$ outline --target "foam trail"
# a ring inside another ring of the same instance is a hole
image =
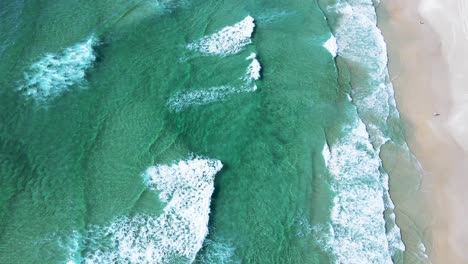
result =
[[[212,103],[224,101],[228,96],[235,94],[247,92],[252,92],[257,89],[256,85],[250,86],[235,87],[228,85],[224,85],[226,86],[212,87],[201,90],[184,91],[177,93],[173,96],[167,101],[168,108],[172,111],[176,112],[180,112],[189,108],[195,106],[207,105]]]
[[[246,18],[232,26],[226,27],[212,35],[206,36],[195,42],[188,44],[187,47],[190,50],[197,51],[207,55],[211,55],[226,56],[238,53],[247,45],[252,43],[251,38],[255,26],[253,17],[247,16]]]
[[[246,59],[247,60],[252,60],[248,67],[247,68],[246,73],[244,79],[248,84],[252,83],[252,82],[260,79],[261,77],[261,65],[257,58],[257,56],[255,53],[251,53]]]
[[[167,204],[159,218],[148,215],[139,215],[132,217],[122,217],[113,222],[109,227],[96,227],[90,232],[91,236],[88,240],[101,242],[97,251],[94,246],[85,257],[84,263],[136,263],[140,264],[161,263],[172,263],[176,260],[180,262],[182,257],[187,264],[194,261],[197,253],[201,248],[208,231],[208,224],[210,209],[211,196],[214,189],[214,175],[222,169],[222,164],[219,160],[215,160],[197,157],[191,159],[178,161],[171,165],[159,165],[148,168],[144,175],[144,179],[149,189],[159,193],[159,198]]]
[[[178,92],[167,101],[168,108],[172,111],[176,112],[180,112],[194,106],[207,105],[216,102],[224,101],[229,96],[235,94],[247,92],[253,92],[257,90],[257,86],[253,83],[261,78],[261,65],[255,53],[251,53],[245,60],[251,60],[251,62],[247,67],[246,71],[242,79],[245,83],[239,87],[228,85],[206,88],[208,89],[184,91]]]
[[[227,96],[232,94],[239,93],[239,90],[232,86],[226,85],[227,86],[212,87],[207,89],[201,90],[184,91],[177,93],[168,100],[167,104],[170,110],[175,112],[179,112],[184,110],[192,106],[196,106],[205,105],[216,102],[224,100]]]
[[[338,48],[336,39],[332,34],[331,37],[325,42],[323,46],[328,50],[333,57],[336,57]]]
[[[381,183],[380,160],[370,143],[364,123],[359,118],[354,126],[345,127],[346,135],[331,146],[325,145],[323,150],[325,162],[328,167],[331,178],[331,189],[335,194],[331,216],[331,226],[316,227],[316,232],[326,233],[327,237],[320,242],[322,247],[332,255],[337,263],[361,264],[370,263],[392,263],[386,232],[386,224],[383,216],[385,209],[383,197],[385,190]]]
[[[54,53],[47,54],[39,60],[31,65],[31,66],[24,74],[23,84],[17,89],[27,97],[39,102],[50,100],[66,92],[72,85],[77,84],[85,80],[85,73],[92,65],[96,58],[93,48],[97,42],[94,36],[73,46],[67,48],[60,53],[52,54]]]

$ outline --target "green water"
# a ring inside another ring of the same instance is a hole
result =
[[[221,161],[224,167],[215,177],[208,228],[209,233],[194,262],[201,263],[327,263],[340,261],[339,253],[324,241],[330,235],[323,228],[334,224],[330,217],[337,191],[323,155],[324,146],[338,145],[358,118],[356,108],[348,99],[350,89],[343,74],[339,77],[334,58],[323,45],[331,36],[330,26],[317,2],[300,0],[278,1],[17,1],[0,2],[0,110],[0,263],[61,263],[84,262],[96,249],[116,251],[102,246],[101,241],[92,237],[121,217],[158,216],[166,205],[145,184],[142,175],[148,167],[158,164],[172,164],[195,155]],[[31,65],[50,53],[63,60],[64,50],[89,39],[93,41],[92,52],[95,56],[85,68],[84,77],[67,86],[59,78],[51,87],[67,87],[44,99],[19,90]],[[251,41],[240,53],[228,56],[208,55],[187,49],[188,44],[241,21],[249,15],[256,19]],[[242,77],[250,62],[246,58],[253,51],[261,64],[261,79],[254,82],[258,90],[231,93],[219,100],[173,112],[167,102],[180,92],[207,90],[225,85],[242,86]],[[171,263],[185,263],[191,261],[174,253]],[[370,145],[358,142],[357,149],[371,150]],[[127,259],[114,259],[114,263],[135,263]]]

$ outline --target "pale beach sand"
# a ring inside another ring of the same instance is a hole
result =
[[[422,176],[417,193],[404,196],[405,188],[394,188],[392,195],[401,213],[397,217],[400,222],[407,249],[411,250],[417,243],[413,237],[415,233],[420,234],[421,242],[426,245],[429,256],[432,263],[468,263],[468,190],[468,11],[468,0],[449,0],[445,1],[429,0],[412,1],[404,0],[383,0],[378,8],[379,16],[379,25],[382,30],[388,46],[390,75],[393,81],[398,107],[407,126],[406,133],[410,147],[422,166]],[[424,259],[421,252],[415,252],[411,263],[423,263]],[[411,201],[405,198],[417,198],[424,197],[424,201]],[[405,223],[405,217],[412,220]]]

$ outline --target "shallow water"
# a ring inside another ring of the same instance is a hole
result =
[[[370,1],[266,1],[160,1],[40,2],[4,2],[0,24],[13,26],[0,26],[1,121],[0,130],[1,214],[0,263],[380,263],[401,262],[404,249],[388,192],[388,177],[378,156],[382,144],[406,146],[399,130],[399,121],[387,72],[384,42],[375,26],[375,12]]]

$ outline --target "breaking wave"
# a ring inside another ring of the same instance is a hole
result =
[[[261,65],[255,53],[251,53],[245,60],[251,60],[251,62],[247,67],[246,72],[242,78],[244,84],[237,86],[231,85],[227,85],[212,87],[206,89],[183,91],[177,93],[171,97],[167,102],[168,107],[171,111],[180,112],[194,106],[207,105],[216,102],[220,102],[224,100],[229,96],[235,94],[249,92],[253,92],[257,90],[257,86],[253,83],[261,78]]]
[[[246,18],[232,26],[226,27],[212,35],[206,36],[195,42],[188,44],[187,47],[190,50],[197,51],[209,55],[225,56],[239,53],[247,45],[252,43],[251,38],[255,26],[253,17],[247,16]]]
[[[332,35],[324,44],[323,46],[328,50],[333,57],[336,57],[338,48],[336,38]]]
[[[24,74],[23,84],[17,88],[21,92],[27,97],[39,102],[49,100],[61,95],[68,90],[71,86],[85,81],[85,76],[86,70],[92,66],[96,58],[93,48],[97,43],[95,36],[90,38],[73,46],[67,48],[60,53],[53,53],[47,54],[39,60],[31,65],[31,66]]]
[[[334,27],[335,31],[334,34],[336,38],[338,55],[345,60],[352,74],[352,94],[353,102],[357,107],[362,120],[366,124],[373,146],[377,150],[389,140],[388,136],[384,135],[391,122],[398,122],[399,116],[394,97],[393,88],[389,78],[387,66],[388,59],[387,55],[386,44],[380,30],[377,26],[377,19],[374,5],[372,0],[349,0],[347,1],[339,1],[334,5],[327,6],[325,12],[330,16],[337,17]]]
[[[331,189],[335,194],[331,215],[331,224],[327,226],[315,227],[317,232],[327,234],[324,240],[320,242],[322,247],[327,251],[331,252],[337,263],[361,264],[366,263],[393,263],[386,232],[386,223],[383,217],[385,209],[383,196],[386,191],[382,183],[380,168],[381,162],[370,143],[364,123],[359,118],[355,125],[345,128],[346,135],[331,146],[325,145],[323,151],[324,156],[331,178]]]
[[[394,206],[389,194],[388,177],[382,167],[379,155],[381,147],[385,144],[390,144],[405,149],[407,144],[402,141],[403,136],[398,131],[399,116],[394,97],[393,88],[388,75],[386,44],[380,31],[377,26],[377,19],[373,0],[338,0],[324,6],[323,10],[333,30],[333,34],[336,38],[336,53],[344,62],[341,67],[350,72],[351,102],[356,108],[359,116],[359,123],[352,134],[362,142],[353,141],[352,137],[343,140],[340,152],[350,155],[361,153],[358,157],[343,161],[337,165],[346,169],[340,172],[351,177],[356,177],[356,169],[349,174],[347,165],[356,161],[355,167],[361,169],[362,184],[354,186],[346,183],[337,193],[337,198],[335,208],[342,208],[342,211],[352,215],[354,206],[362,206],[360,210],[366,213],[361,216],[355,211],[359,220],[351,222],[349,232],[355,232],[349,234],[362,234],[363,238],[373,241],[373,244],[357,244],[362,250],[350,251],[347,243],[336,243],[334,251],[339,258],[352,259],[346,263],[390,263],[392,257],[398,257],[406,249],[402,241],[400,231],[395,221]],[[369,208],[373,208],[375,225],[379,222],[379,226],[371,226],[367,221],[361,221],[361,217],[365,217],[373,211]],[[361,194],[368,202],[372,198],[372,204],[359,203],[359,199],[348,199],[347,195],[355,195],[359,198]],[[338,215],[346,220],[347,214],[341,213]],[[331,150],[330,167],[333,156],[333,146]],[[368,233],[356,233],[357,230],[365,231]],[[364,156],[363,149],[369,154]],[[343,227],[340,232],[345,232]]]
[[[210,210],[211,196],[214,189],[214,178],[216,173],[222,169],[222,163],[218,160],[209,159],[198,157],[175,162],[171,165],[158,165],[148,168],[143,176],[145,182],[149,189],[159,193],[160,200],[166,204],[161,215],[157,217],[149,215],[142,214],[131,217],[120,217],[106,227],[94,226],[89,230],[86,244],[94,246],[87,249],[83,260],[79,260],[75,263],[135,263],[139,264],[183,262],[190,263],[194,261],[197,253],[201,248],[208,231],[208,223]]]

